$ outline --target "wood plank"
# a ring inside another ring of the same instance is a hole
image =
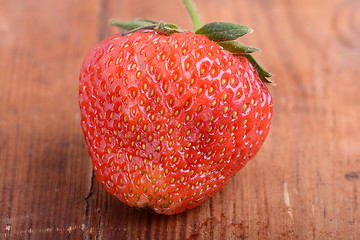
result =
[[[236,22],[251,27],[255,32],[244,38],[244,43],[264,49],[255,56],[275,74],[276,87],[270,87],[275,103],[275,113],[269,136],[259,154],[216,195],[195,209],[176,216],[164,216],[128,207],[106,192],[93,176],[89,159],[80,126],[80,116],[77,102],[79,69],[86,53],[94,43],[117,31],[106,24],[109,18],[124,20],[139,17],[175,22],[186,28],[191,28],[191,24],[179,1],[107,0],[73,1],[68,0],[0,1],[0,117],[0,239],[259,239],[360,239],[359,189],[360,185],[360,132],[359,128],[360,106],[359,82],[360,70],[360,5],[358,0],[298,0],[288,1],[245,0],[241,1],[195,0],[205,22],[216,21]]]
[[[98,26],[97,9],[99,1],[2,1],[0,10],[1,22],[1,60],[0,64],[1,88],[1,139],[0,197],[1,201],[0,216],[0,239],[8,239],[56,239],[71,235],[75,238],[82,238],[85,213],[86,197],[90,187],[91,171],[79,123],[80,119],[77,102],[78,70],[83,60],[83,54],[97,39]]]

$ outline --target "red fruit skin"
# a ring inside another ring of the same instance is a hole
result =
[[[273,111],[272,97],[250,62],[242,56],[235,56],[204,36],[191,33],[177,33],[170,35],[165,35],[153,30],[145,30],[126,35],[117,34],[106,39],[92,48],[84,60],[80,75],[79,102],[81,113],[81,124],[97,179],[107,191],[129,206],[148,207],[156,212],[170,215],[179,213],[195,207],[221,189],[235,173],[239,171],[258,152],[268,133]]]

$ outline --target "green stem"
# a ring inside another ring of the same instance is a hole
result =
[[[182,0],[182,2],[184,5],[186,9],[192,20],[193,24],[193,28],[194,32],[201,27],[202,27],[202,22],[199,14],[193,1],[191,0]]]

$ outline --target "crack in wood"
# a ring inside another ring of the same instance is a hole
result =
[[[97,239],[102,239],[102,227],[100,226],[102,226],[101,222],[102,224],[102,219],[101,214],[99,209],[98,211],[99,218],[98,222],[98,226],[97,230],[98,228],[98,232],[96,238]]]
[[[9,222],[11,221],[7,222],[5,229],[5,235],[4,233],[5,239],[9,239],[10,238],[11,230],[11,222]]]
[[[92,174],[91,179],[90,186],[88,194],[85,199],[86,203],[85,209],[84,232],[84,237],[85,239],[89,239],[89,218],[91,202],[91,199],[94,193],[94,185],[95,175],[95,171],[92,170]]]
[[[291,202],[290,195],[288,191],[287,184],[288,183],[284,182],[284,196],[283,194],[285,204],[287,207],[287,211],[289,215],[290,216],[292,221],[293,221],[292,207]]]

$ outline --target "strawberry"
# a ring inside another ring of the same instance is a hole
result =
[[[158,213],[169,214],[176,214],[195,207],[216,193],[258,152],[268,133],[273,111],[272,98],[264,82],[269,82],[267,73],[249,53],[257,49],[247,47],[232,40],[249,32],[247,27],[226,23],[211,23],[197,29],[195,33],[183,31],[174,25],[139,19],[126,22],[111,21],[124,32],[109,37],[93,47],[85,58],[80,75],[79,103],[81,111],[81,124],[97,179],[108,191],[129,206],[148,207]]]

